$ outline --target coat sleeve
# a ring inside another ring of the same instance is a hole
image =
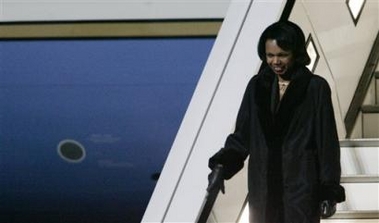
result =
[[[251,81],[247,87],[244,94],[239,110],[237,117],[235,129],[234,133],[230,134],[227,138],[224,147],[209,159],[209,166],[212,170],[217,164],[222,164],[224,167],[224,179],[229,179],[242,169],[244,165],[244,161],[248,155],[249,130],[250,116],[251,90]]]
[[[340,149],[333,108],[331,97],[331,91],[327,82],[322,79],[321,86],[318,93],[318,104],[315,123],[316,129],[315,131],[318,154],[319,166],[319,174],[321,186],[320,191],[320,198],[323,200],[331,200],[337,202],[341,202],[345,200],[345,194],[344,189],[340,184],[341,171],[340,160]]]

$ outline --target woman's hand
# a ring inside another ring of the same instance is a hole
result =
[[[336,202],[328,200],[323,200],[325,201],[322,201],[320,206],[321,214],[321,218],[328,218],[335,214],[336,210]]]

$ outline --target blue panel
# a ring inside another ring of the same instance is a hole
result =
[[[139,222],[155,185],[151,177],[152,173],[160,172],[172,144],[214,41],[213,38],[183,39],[140,39],[92,40],[0,41],[0,215],[4,218],[17,222],[34,219],[39,222],[130,222]],[[61,158],[57,150],[58,144],[65,139],[75,140],[84,147],[86,157],[80,162],[69,162]]]

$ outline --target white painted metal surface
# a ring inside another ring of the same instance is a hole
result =
[[[315,0],[305,0],[303,1],[297,1],[302,7],[310,21],[318,42],[321,47],[321,52],[325,58],[328,65],[327,69],[332,75],[335,84],[334,88],[339,96],[339,105],[342,117],[345,116],[356,88],[372,46],[374,40],[379,30],[379,17],[378,15],[379,5],[377,0],[367,0],[357,25],[355,25],[351,17],[345,0],[335,0],[331,1]]]
[[[192,99],[171,150],[167,159],[161,175],[142,220],[142,222],[164,222],[168,213],[172,201],[182,176],[182,173],[199,134],[209,107],[219,83],[220,78],[223,73],[227,62],[233,49],[239,30],[244,18],[244,11],[246,12],[249,5],[249,1],[233,3],[229,10],[228,14],[234,16],[228,16],[225,20],[221,28],[219,36],[216,41]],[[197,174],[197,179],[192,182],[201,182],[202,188],[198,191],[193,193],[200,193],[202,198],[205,195],[206,163],[198,164],[203,166],[203,173]],[[192,218],[196,217],[197,213],[190,217]],[[203,156],[210,156],[210,152]],[[181,208],[187,208],[187,204]],[[214,148],[218,145],[212,145]],[[206,147],[204,151],[208,151]]]
[[[51,0],[47,1],[33,0],[0,0],[0,21],[56,21],[89,20],[118,20],[141,19],[183,19],[224,18],[230,2],[230,0],[204,0],[200,1],[192,0],[112,0],[82,0],[78,1],[62,0]]]

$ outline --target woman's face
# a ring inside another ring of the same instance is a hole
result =
[[[293,65],[294,63],[293,55],[291,51],[286,51],[281,48],[277,45],[277,41],[273,39],[268,39],[265,44],[266,57],[266,61],[269,66],[273,71],[275,73],[280,76],[284,75]]]

